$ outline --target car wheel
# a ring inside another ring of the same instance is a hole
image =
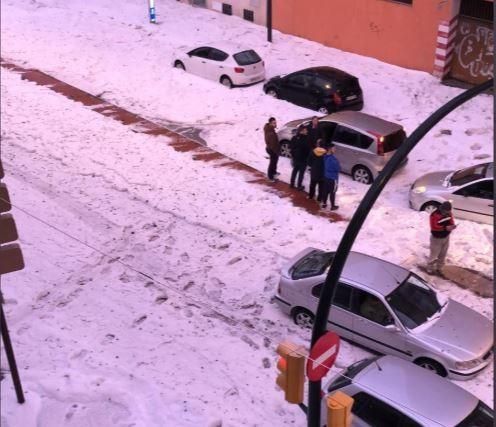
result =
[[[319,107],[317,111],[322,114],[327,115],[329,114],[329,110],[325,107]]]
[[[228,88],[232,88],[233,86],[233,84],[231,80],[228,76],[222,76],[220,79],[220,83],[224,86]]]
[[[284,140],[280,142],[281,148],[280,156],[290,158],[292,157],[289,144],[289,141],[285,140]]]
[[[422,358],[415,360],[415,364],[434,373],[443,377],[447,377],[447,372],[445,368],[439,363],[433,360],[426,358]]]
[[[278,94],[276,90],[277,89],[271,88],[269,88],[266,92],[266,94],[274,98],[278,98]]]
[[[353,179],[353,180],[365,184],[370,184],[373,182],[373,178],[372,174],[368,168],[364,166],[360,165],[353,167],[352,175]]]
[[[423,207],[419,210],[427,212],[429,215],[435,211],[440,205],[440,203],[432,201],[430,201],[421,206]]]
[[[309,328],[310,330],[313,326],[314,320],[314,316],[312,313],[305,309],[301,308],[296,308],[293,312],[293,319],[296,324],[304,328]]]
[[[185,70],[185,66],[184,65],[181,61],[177,60],[176,62],[175,60],[174,67],[180,69]]]

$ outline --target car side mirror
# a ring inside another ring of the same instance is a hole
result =
[[[385,325],[384,328],[389,331],[392,332],[396,332],[400,331],[400,330],[395,323],[390,323],[392,324]]]

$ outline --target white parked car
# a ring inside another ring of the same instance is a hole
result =
[[[265,78],[265,71],[264,62],[255,51],[239,45],[226,42],[220,42],[195,48],[183,48],[175,54],[172,63],[174,67],[182,69],[205,78],[217,81],[227,87],[247,85],[263,81]]]

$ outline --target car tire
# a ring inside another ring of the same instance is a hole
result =
[[[276,89],[272,87],[271,87],[266,90],[266,94],[272,97],[277,99],[279,97],[278,93]]]
[[[232,89],[233,85],[232,81],[229,77],[224,75],[225,76],[221,76],[220,80],[219,80],[222,85],[230,89],[231,87]]]
[[[319,108],[318,109],[317,111],[321,114],[327,115],[330,114],[329,109],[326,107],[323,106]]]
[[[280,153],[280,156],[289,158],[293,158],[292,157],[290,149],[289,141],[285,140],[281,141],[280,142],[281,149]]]
[[[176,60],[174,64],[174,67],[180,69],[184,70],[185,72],[185,67],[183,63],[179,60]]]
[[[440,202],[430,201],[423,204],[420,210],[423,211],[424,211],[430,215],[433,212],[440,206]]]
[[[295,323],[296,324],[301,327],[310,329],[313,327],[314,319],[314,315],[309,311],[303,308],[299,307],[293,310],[292,316]]]
[[[420,358],[416,360],[415,359],[414,363],[419,366],[432,372],[443,377],[447,377],[447,372],[445,368],[439,363],[431,359],[427,358]]]
[[[366,167],[362,165],[358,165],[353,168],[352,172],[352,176],[353,180],[364,184],[370,184],[374,181],[371,171]]]

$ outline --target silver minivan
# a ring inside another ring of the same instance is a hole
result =
[[[319,126],[325,143],[333,142],[336,146],[336,156],[340,163],[342,172],[351,175],[354,180],[369,185],[380,173],[394,153],[406,138],[406,134],[402,126],[364,113],[353,111],[342,111],[319,118]],[[297,127],[302,124],[310,124],[311,118],[292,121],[287,123],[279,130],[278,135],[281,146],[281,156],[290,157],[289,142],[296,132]],[[401,166],[405,164],[407,160],[405,159]]]
[[[377,352],[394,355],[411,361],[442,376],[463,380],[472,378],[489,365],[492,359],[493,333],[493,323],[485,316],[458,302],[443,296],[418,275],[402,267],[374,257],[356,252],[350,252],[344,267],[335,293],[328,323],[328,328],[344,338]],[[309,247],[299,253],[283,267],[275,300],[281,310],[292,317],[296,324],[308,327],[312,325],[323,285],[335,252],[328,252]]]

